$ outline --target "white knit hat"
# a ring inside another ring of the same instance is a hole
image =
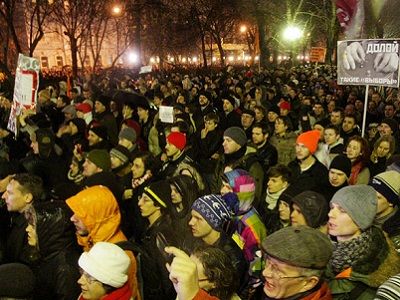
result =
[[[105,242],[97,242],[88,252],[84,252],[80,257],[78,263],[81,268],[91,276],[102,283],[118,288],[124,285],[128,279],[127,273],[130,266],[130,258],[120,247],[114,244]]]

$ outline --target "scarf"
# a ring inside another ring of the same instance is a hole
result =
[[[358,261],[362,260],[369,254],[372,242],[372,229],[368,229],[359,236],[348,241],[340,242],[334,242],[334,248],[332,257],[330,261],[333,271],[337,274],[354,265]]]
[[[234,163],[245,155],[247,149],[246,145],[242,147],[237,151],[233,153],[229,154],[225,154],[225,164],[226,166],[234,164]]]
[[[267,188],[267,195],[265,199],[265,200],[267,204],[267,208],[270,210],[271,210],[275,209],[278,200],[281,195],[286,189],[286,186],[285,188],[279,191],[274,193],[270,193]]]
[[[145,173],[142,177],[134,179],[132,179],[132,188],[135,189],[140,186],[146,181],[152,177],[152,175],[148,173]]]
[[[353,185],[356,184],[357,179],[358,175],[363,168],[363,165],[361,161],[359,161],[352,166],[351,170],[351,174],[349,180],[349,185]]]

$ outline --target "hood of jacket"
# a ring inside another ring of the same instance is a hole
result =
[[[119,227],[121,219],[121,216],[117,202],[112,192],[105,186],[98,185],[90,187],[80,192],[76,195],[66,200],[67,205],[71,208],[74,214],[84,223],[87,228],[89,233],[87,237],[82,237],[78,235],[78,243],[83,246],[84,246],[85,250],[90,248],[94,243],[101,241],[105,242],[112,240],[114,236],[120,233]]]

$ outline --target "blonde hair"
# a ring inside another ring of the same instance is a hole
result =
[[[370,158],[372,162],[376,163],[378,158],[377,151],[378,148],[382,142],[388,142],[389,144],[389,152],[386,156],[386,160],[387,159],[394,153],[395,149],[395,140],[393,136],[381,136],[374,144],[373,150],[371,154]]]

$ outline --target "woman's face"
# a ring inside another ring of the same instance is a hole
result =
[[[82,274],[78,281],[78,283],[80,286],[82,291],[82,295],[84,299],[89,300],[96,300],[101,299],[107,294],[105,288],[104,290],[103,284],[82,270]]]
[[[380,157],[386,157],[389,153],[390,149],[390,145],[389,142],[385,141],[382,141],[377,148],[377,156]]]
[[[38,239],[36,231],[33,225],[29,224],[28,225],[26,228],[26,231],[28,235],[28,244],[31,246],[36,246],[38,243]]]
[[[281,220],[287,222],[285,221],[289,221],[290,217],[290,207],[288,203],[284,201],[280,201],[279,204],[279,215]]]
[[[346,154],[349,159],[353,162],[354,161],[362,155],[361,149],[361,145],[358,141],[352,140],[348,145],[346,149]]]
[[[132,170],[133,179],[136,179],[142,177],[145,173],[145,167],[143,162],[141,158],[135,158],[132,165],[131,172]]]
[[[170,184],[172,185],[170,185],[171,189],[171,195],[172,203],[177,204],[182,202],[182,195],[180,194],[175,186],[175,185]]]

